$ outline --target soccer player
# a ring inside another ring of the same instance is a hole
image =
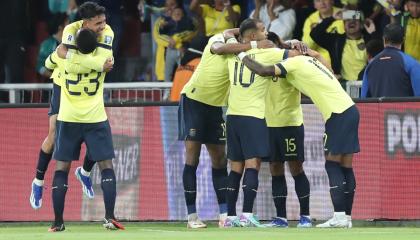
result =
[[[310,185],[303,168],[304,156],[304,136],[303,115],[301,105],[301,95],[299,91],[288,82],[283,80],[278,77],[274,77],[271,81],[266,99],[266,114],[265,118],[269,131],[270,153],[270,170],[272,177],[272,193],[274,204],[276,208],[276,216],[271,223],[266,225],[270,227],[288,227],[286,212],[287,186],[286,179],[284,173],[284,164],[287,160],[290,172],[295,182],[295,189],[300,205],[300,219],[297,227],[311,227],[312,224],[309,212]],[[267,38],[275,43],[277,47],[281,47],[281,42],[276,34],[270,32]],[[302,54],[298,50],[286,50],[285,54],[285,58]]]
[[[66,81],[61,90],[60,110],[57,119],[57,132],[53,158],[57,160],[53,183],[52,192],[55,220],[49,231],[53,232],[65,230],[63,217],[65,197],[67,191],[68,173],[71,166],[71,161],[78,159],[82,142],[86,144],[88,157],[97,163],[101,172],[101,187],[104,194],[105,216],[103,226],[108,229],[125,229],[122,225],[115,220],[114,211],[116,196],[116,180],[111,159],[115,157],[113,147],[111,130],[104,107],[103,92],[104,79],[106,74],[112,67],[105,67],[112,64],[112,45],[113,31],[105,22],[105,9],[95,4],[88,2],[88,6],[82,5],[80,10],[88,20],[83,20],[67,26],[64,32],[67,42],[68,46],[74,46],[83,30],[78,31],[79,35],[69,35],[72,29],[80,28],[84,25],[92,24],[98,28],[94,31],[90,28],[86,30],[91,33],[89,39],[98,40],[98,49],[96,44],[92,45],[94,52],[87,55],[79,49],[75,52],[68,51],[64,65],[65,70],[62,76]],[[101,71],[95,70],[94,65],[90,65],[91,72],[85,74],[73,73],[67,70],[81,70],[85,64],[96,57],[102,61]],[[98,50],[105,49],[105,51]]]
[[[228,60],[230,87],[227,115],[227,156],[230,161],[231,171],[229,174],[229,178],[227,198],[228,204],[228,218],[224,227],[246,226],[264,227],[253,214],[252,210],[258,187],[258,172],[260,167],[261,159],[270,155],[268,130],[265,119],[265,99],[271,79],[271,77],[262,77],[255,74],[248,70],[239,60],[236,56],[231,56]],[[267,38],[267,34],[264,25],[260,20],[248,19],[241,23],[240,28],[240,36],[243,43],[248,43],[252,41],[260,41]],[[280,61],[285,58],[286,51],[276,48],[271,48],[267,49],[252,49],[247,52],[254,58],[267,64],[272,64]],[[243,187],[244,198],[242,215],[239,220],[236,215],[236,202],[238,196],[240,181],[243,174]]]
[[[243,44],[236,41],[226,43],[223,34],[215,34],[209,41],[205,49],[199,65],[190,80],[183,88],[178,111],[179,140],[185,141],[186,158],[183,173],[183,177],[184,193],[187,207],[188,217],[187,228],[203,228],[207,226],[198,217],[196,207],[196,172],[199,161],[201,146],[204,143],[211,158],[212,164],[212,179],[219,206],[219,226],[222,227],[227,214],[226,198],[227,176],[227,164],[225,150],[225,144],[226,140],[222,106],[226,105],[227,96],[229,89],[229,80],[226,54],[233,54],[248,50],[252,48],[265,48],[275,46],[268,40]],[[232,29],[225,32],[237,32],[238,30]]]
[[[275,65],[265,66],[247,56],[242,59],[244,64],[255,73],[264,76],[278,76],[283,77],[282,81],[287,81],[301,92],[310,98],[319,109],[325,121],[324,147],[326,160],[325,167],[329,178],[330,192],[334,209],[334,216],[324,223],[316,226],[323,228],[340,227],[344,228],[352,226],[351,221],[351,214],[356,184],[354,173],[352,167],[353,154],[360,151],[358,137],[359,113],[353,101],[342,88],[330,69],[325,66],[325,61],[320,61],[313,57],[319,58],[319,53],[309,50],[310,56],[299,56],[281,61]]]
[[[53,86],[50,107],[48,114],[49,116],[49,130],[47,136],[42,143],[37,164],[36,175],[31,185],[31,194],[29,200],[32,208],[37,209],[41,208],[42,204],[43,187],[44,183],[44,177],[51,159],[54,146],[55,130],[57,115],[59,111],[60,105],[61,78],[58,77],[60,71],[57,67],[56,61],[60,61],[56,52],[45,59],[45,66],[49,72],[55,72],[51,77],[53,80]],[[94,198],[94,193],[90,176],[90,172],[93,167],[95,162],[89,160],[88,156],[86,154],[83,167],[78,167],[75,172],[78,180],[81,182],[84,194],[89,198]],[[90,72],[90,69],[86,68],[86,73]]]

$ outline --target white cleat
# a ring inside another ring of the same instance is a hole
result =
[[[316,225],[317,228],[348,228],[348,219],[344,212],[335,212],[333,217],[324,223]]]
[[[197,213],[193,213],[193,214],[188,215],[188,219],[187,228],[196,229],[201,228],[205,228],[208,226],[202,222],[198,217]]]
[[[348,223],[347,229],[348,228],[352,228],[352,220],[351,215],[346,215]]]
[[[219,220],[218,224],[219,228],[223,228],[225,227],[225,223],[227,219],[227,213],[222,213],[224,214],[219,214]]]

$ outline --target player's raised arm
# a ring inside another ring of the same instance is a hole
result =
[[[269,40],[256,41],[252,41],[248,43],[239,43],[235,37],[239,35],[239,31],[238,27],[233,29],[228,29],[223,32],[223,36],[212,44],[211,48],[211,52],[215,54],[221,55],[230,54],[237,54],[241,52],[245,52],[251,49],[256,48],[271,48],[275,47],[274,43]]]
[[[279,68],[274,65],[268,66],[266,66],[254,60],[248,56],[244,56],[242,53],[238,55],[239,57],[248,69],[249,69],[253,72],[261,76],[274,76],[281,75],[281,72]]]

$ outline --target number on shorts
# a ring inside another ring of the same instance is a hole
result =
[[[284,139],[286,143],[286,150],[288,153],[293,152],[297,151],[296,150],[295,138],[286,138],[288,139]]]

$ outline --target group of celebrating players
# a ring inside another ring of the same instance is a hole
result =
[[[284,43],[273,33],[268,34],[262,22],[254,19],[246,19],[241,24],[239,29],[231,29],[210,38],[196,71],[183,89],[179,107],[179,140],[185,141],[186,159],[183,174],[184,190],[188,214],[187,228],[203,228],[207,226],[198,218],[196,207],[196,172],[199,161],[201,147],[204,143],[212,161],[212,179],[220,210],[219,227],[288,227],[286,212],[287,187],[284,172],[284,162],[288,162],[289,168],[295,182],[295,188],[300,204],[300,219],[297,227],[313,227],[309,211],[310,185],[302,166],[304,159],[304,133],[302,109],[300,103],[302,93],[311,99],[320,111],[325,121],[324,148],[326,161],[325,168],[328,175],[334,214],[332,218],[316,227],[328,228],[333,227],[352,228],[351,214],[356,183],[352,167],[353,154],[359,152],[358,130],[359,120],[359,113],[353,101],[342,88],[332,72],[328,63],[316,52],[295,41]],[[262,160],[269,162],[272,176],[272,190],[277,216],[270,224],[262,224],[253,213],[253,204],[258,191],[258,174]],[[244,199],[241,215],[237,215],[236,208],[241,179]],[[222,116],[222,106],[227,106],[226,125]],[[226,158],[229,159],[230,172],[228,175]],[[281,49],[285,45],[292,49]],[[227,157],[224,151],[227,144]]]
[[[207,226],[198,218],[196,206],[196,174],[202,143],[206,146],[212,162],[212,179],[219,206],[219,227],[287,227],[286,205],[287,189],[283,165],[287,161],[295,183],[295,188],[300,204],[300,219],[297,227],[313,227],[309,209],[310,185],[302,165],[304,161],[304,130],[302,109],[300,103],[302,93],[309,97],[322,113],[325,123],[324,145],[326,161],[325,166],[329,179],[331,196],[334,208],[334,217],[316,227],[351,227],[351,213],[356,184],[352,166],[353,153],[359,152],[358,132],[359,114],[354,103],[342,88],[325,60],[316,52],[297,41],[283,42],[273,33],[268,34],[262,22],[254,19],[245,19],[238,29],[229,29],[210,38],[196,71],[183,89],[178,111],[179,129],[179,140],[185,141],[186,156],[183,177],[184,192],[187,207],[189,228],[202,228]],[[79,158],[82,143],[86,143],[87,149],[83,166],[76,169],[75,175],[82,185],[83,192],[89,199],[94,197],[90,173],[95,163],[99,165],[105,208],[104,227],[108,229],[125,229],[114,217],[116,193],[116,181],[112,163],[114,156],[111,130],[104,107],[103,84],[106,73],[112,70],[113,64],[112,50],[113,30],[106,24],[105,9],[93,2],[85,2],[79,9],[82,20],[65,26],[61,45],[46,59],[45,66],[52,71],[52,78],[54,82],[53,97],[51,101],[49,134],[41,146],[35,179],[32,183],[30,202],[34,210],[41,207],[45,172],[52,157],[57,160],[52,186],[52,195],[55,219],[49,231],[54,232],[65,230],[63,215],[71,162]],[[272,190],[277,216],[270,224],[261,224],[253,212],[253,204],[258,191],[258,174],[262,160],[269,162],[272,176]],[[236,207],[241,179],[244,197],[242,214],[237,216]],[[227,105],[227,116],[225,125],[222,107]],[[231,171],[227,172],[228,158]]]

